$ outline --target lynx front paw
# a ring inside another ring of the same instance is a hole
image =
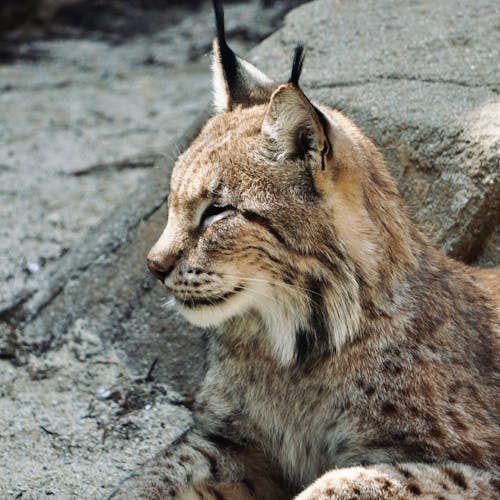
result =
[[[350,499],[373,500],[381,500],[389,498],[394,499],[406,499],[412,497],[403,494],[401,484],[397,481],[385,474],[373,469],[362,467],[354,467],[346,469],[342,469],[331,471],[325,474],[297,496],[295,500],[341,500]]]

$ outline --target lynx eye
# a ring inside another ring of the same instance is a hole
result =
[[[230,215],[236,211],[235,207],[231,205],[219,206],[220,205],[211,204],[204,210],[200,218],[200,224],[205,228],[209,226],[209,225]]]

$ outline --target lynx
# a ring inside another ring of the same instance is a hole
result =
[[[218,33],[214,43],[213,77],[217,112],[176,163],[171,180],[168,224],[146,260],[151,272],[173,296],[178,310],[193,324],[212,328],[209,351],[209,370],[195,400],[194,426],[121,486],[114,498],[247,499],[319,499],[500,498],[499,349],[499,273],[467,267],[436,250],[409,219],[395,184],[379,151],[348,118],[339,112],[311,102],[298,85],[303,63],[303,47],[296,48],[289,82],[278,84],[232,52],[225,39],[222,6],[214,1]]]

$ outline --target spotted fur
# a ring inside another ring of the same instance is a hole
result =
[[[213,45],[218,114],[210,119],[198,137],[179,158],[171,178],[168,225],[148,256],[150,270],[174,296],[178,309],[191,323],[211,328],[208,373],[195,401],[194,427],[122,485],[115,498],[252,499],[321,499],[500,498],[499,421],[499,272],[472,269],[454,261],[435,249],[408,217],[395,183],[377,149],[348,118],[334,110],[311,103],[299,88],[301,53],[296,54],[292,81],[278,85],[235,56],[224,56],[234,67],[228,72],[221,57],[220,35]]]

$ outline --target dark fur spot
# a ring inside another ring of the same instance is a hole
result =
[[[310,278],[307,282],[307,288],[309,291],[309,297],[311,313],[309,320],[309,328],[302,328],[296,331],[296,357],[300,365],[312,357],[320,357],[328,352],[329,342],[329,332],[326,323],[326,315],[324,302],[322,294],[322,284],[318,279]]]
[[[415,483],[409,483],[407,486],[408,491],[409,491],[416,496],[421,495],[421,490],[419,486]]]
[[[184,454],[179,457],[182,462],[190,464],[194,463],[194,461],[192,457]]]
[[[414,477],[414,476],[411,472],[404,468],[399,466],[396,466],[396,470],[400,473],[407,479],[413,479]]]
[[[404,431],[394,431],[391,435],[392,438],[396,441],[404,441],[408,437],[408,433]]]
[[[336,428],[337,424],[337,420],[332,421],[329,425],[328,423],[328,426],[326,428],[327,431],[331,431]]]
[[[449,386],[448,390],[449,394],[457,394],[460,390],[462,387],[462,382],[458,381],[455,382]]]
[[[450,417],[452,421],[452,424],[455,429],[459,431],[465,431],[468,429],[467,425],[463,422],[457,413],[452,410],[448,410],[447,412],[446,410],[446,415]]]
[[[376,387],[371,383],[360,377],[356,380],[356,384],[359,388],[362,391],[369,397],[370,397],[375,393],[376,389]]]
[[[490,481],[490,483],[493,488],[496,492],[500,492],[500,479],[496,478],[492,478]]]
[[[398,360],[401,356],[401,350],[397,345],[393,344],[389,344],[383,349],[383,353],[391,357],[398,358]]]
[[[249,491],[253,494],[256,492],[255,487],[252,482],[248,479],[244,478],[242,481],[242,482]]]
[[[389,374],[396,375],[400,374],[402,371],[402,366],[396,361],[391,360],[387,360],[383,363],[382,368],[382,370],[387,373]]]
[[[428,448],[425,443],[416,441],[398,441],[393,439],[391,435],[384,438],[373,439],[365,444],[372,449],[383,449],[387,450],[394,449],[404,452],[405,456],[408,461],[419,461],[424,462],[429,460],[429,453]]]
[[[302,364],[309,358],[314,346],[311,336],[310,332],[305,329],[301,328],[296,331],[296,357],[299,364]]]
[[[381,483],[382,490],[386,492],[390,490],[391,486],[392,486],[391,483],[388,479],[384,478],[377,478],[375,479],[380,485]]]
[[[481,446],[471,442],[468,442],[461,451],[457,453],[457,460],[455,461],[471,464],[480,464],[484,455],[484,452]]]
[[[461,471],[455,471],[447,467],[443,467],[442,469],[443,473],[447,475],[455,484],[464,490],[468,488],[468,486],[465,477]]]
[[[410,405],[408,408],[409,411],[412,415],[417,416],[419,415],[419,411],[418,407],[414,405]]]
[[[348,438],[344,438],[339,440],[336,446],[335,453],[339,455],[347,451],[350,445],[350,441]]]
[[[397,414],[398,412],[397,407],[392,403],[387,401],[382,404],[381,410],[383,414],[388,416]]]
[[[238,451],[242,449],[242,445],[237,443],[232,440],[218,434],[207,434],[207,439],[216,445],[219,449],[223,450],[227,450]]]
[[[409,459],[413,461],[420,461],[424,462],[429,461],[429,453],[428,446],[423,442],[413,441],[408,442],[402,442],[401,447],[404,451]]]
[[[432,426],[429,432],[431,436],[437,439],[443,437],[443,433],[441,429],[439,427],[435,426]]]

